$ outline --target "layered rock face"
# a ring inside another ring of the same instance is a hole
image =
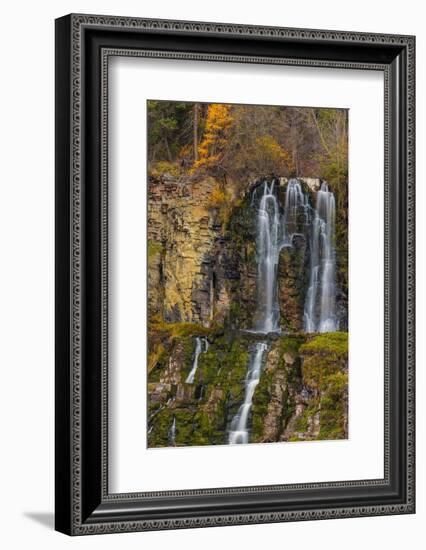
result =
[[[235,328],[253,328],[257,298],[256,226],[257,222],[256,206],[252,201],[253,186],[235,205],[226,224],[218,218],[217,208],[210,207],[210,196],[217,183],[212,177],[199,180],[149,181],[148,238],[148,299],[150,316],[161,318],[168,322],[188,322],[199,323],[207,327],[224,323]],[[307,234],[294,236],[292,248],[283,248],[280,254],[278,270],[278,297],[281,327],[288,332],[302,330],[309,248]],[[313,190],[318,186],[318,180],[311,178],[309,183]],[[282,177],[282,191],[287,181]]]
[[[216,208],[209,207],[211,191],[216,185],[215,179],[207,178],[200,181],[149,181],[148,239],[148,290],[149,316],[162,318],[167,322],[193,322],[208,326],[227,321],[232,324],[241,321],[241,326],[250,325],[256,294],[255,228],[247,197],[241,206],[236,208],[227,228],[218,220]]]
[[[250,427],[252,442],[303,441],[326,439],[343,439],[348,436],[347,355],[347,333],[334,333],[322,335],[303,335],[271,337],[265,340],[267,346],[260,382],[254,395]],[[195,350],[195,336],[187,330],[174,340],[150,375],[149,395],[148,446],[227,444],[231,421],[244,397],[244,382],[249,354],[255,343],[253,335],[236,332],[227,335],[212,331],[208,333],[209,347],[198,356],[198,366],[192,385],[185,382],[192,367]],[[170,429],[174,422],[176,429],[174,440],[170,442]]]
[[[210,214],[206,207],[214,180],[207,179],[200,181],[177,182],[173,181],[149,181],[148,236],[148,288],[149,312],[151,316],[159,316],[168,322],[199,322],[207,325],[212,318],[209,260],[215,237]]]

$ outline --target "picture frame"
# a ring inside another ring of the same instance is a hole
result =
[[[55,490],[55,529],[69,535],[79,535],[167,529],[415,513],[414,305],[415,97],[415,40],[412,36],[146,19],[110,16],[71,14],[56,20],[56,171],[56,243]],[[110,493],[108,487],[108,242],[108,61],[111,56],[135,56],[150,58],[185,59],[247,63],[381,71],[384,76],[384,303],[384,478],[374,479],[167,491]]]

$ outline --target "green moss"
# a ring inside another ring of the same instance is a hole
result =
[[[158,254],[160,254],[163,250],[163,245],[160,243],[152,240],[148,240],[147,252],[148,254],[148,261],[150,261]]]
[[[251,441],[257,442],[262,440],[264,431],[264,421],[265,417],[268,412],[268,406],[271,400],[272,392],[273,373],[265,371],[262,374],[260,381],[255,391],[251,413],[252,417],[252,426]]]
[[[280,354],[282,357],[285,352],[289,353],[295,357],[297,357],[299,353],[300,346],[306,341],[306,336],[302,335],[288,335],[280,338],[279,345]]]
[[[277,432],[281,433],[294,413],[295,407],[294,394],[298,392],[301,388],[301,373],[300,366],[299,349],[302,343],[306,342],[306,336],[302,335],[285,335],[270,344],[269,354],[278,353],[276,368],[272,369],[266,368],[263,372],[259,384],[256,389],[253,399],[252,416],[252,428],[251,441],[262,441],[264,437],[264,420],[267,413],[269,404],[274,395],[277,385],[282,385],[282,395],[281,397],[282,407],[280,412],[276,419],[277,425]],[[290,356],[292,364],[286,363],[285,358],[289,359]],[[288,391],[291,387],[292,392]]]
[[[194,337],[197,336],[208,336],[212,330],[201,325],[193,323],[180,322],[174,323],[168,323],[160,320],[151,322],[149,328],[150,336],[158,335],[156,337],[167,337],[171,339],[178,339],[190,336]]]
[[[317,400],[313,400],[310,404],[297,419],[295,426],[295,432],[299,432],[303,433],[308,431],[310,422],[317,413],[319,409],[319,405]]]
[[[347,397],[348,377],[347,373],[342,372],[338,372],[333,375],[329,375],[327,388],[321,399],[320,433],[317,439],[341,439],[345,437],[345,416],[347,416]]]
[[[190,441],[192,434],[194,430],[194,412],[189,409],[175,409],[174,414],[176,421],[176,427],[175,444],[178,446],[187,445],[187,441]]]
[[[348,353],[347,340],[347,333],[326,333],[315,337],[305,344],[300,347],[300,352],[303,357],[303,364],[302,368],[303,378],[306,384],[312,388],[323,392],[327,390],[329,382],[331,376],[347,368],[347,357]]]
[[[193,324],[176,323],[167,325],[163,333],[164,352],[158,365],[150,374],[150,382],[168,366],[170,357],[180,362],[181,383],[160,396],[162,411],[157,403],[149,404],[149,414],[152,419],[152,429],[149,439],[149,446],[167,446],[170,427],[176,417],[176,445],[202,445],[223,444],[227,442],[229,423],[244,400],[244,383],[250,356],[255,341],[252,335],[229,331],[225,332],[219,327],[208,331],[210,345],[208,351],[200,354],[198,366],[194,384],[184,384],[192,363],[196,336],[202,335],[203,328]],[[303,334],[285,335],[269,342],[267,361],[254,395],[251,419],[251,442],[264,441],[265,419],[271,399],[279,399],[281,408],[276,419],[277,437],[282,434],[295,413],[296,399],[305,385],[311,392],[305,409],[296,421],[290,440],[311,439],[339,439],[345,436],[347,412],[347,351],[345,347],[346,335],[341,333],[311,336]],[[310,434],[311,419],[319,410],[320,430],[318,436]],[[200,399],[200,387],[204,390]],[[167,401],[170,397],[174,398],[171,402]]]
[[[180,360],[181,385],[178,398],[176,386],[172,387],[170,396],[175,398],[170,405],[164,404],[169,411],[173,411],[173,415],[165,415],[162,410],[154,417],[149,442],[150,446],[168,446],[168,434],[174,415],[176,419],[176,445],[193,445],[224,444],[227,439],[227,424],[237,410],[244,397],[244,381],[249,358],[250,339],[237,333],[224,334],[219,330],[211,331],[209,337],[210,345],[208,351],[200,354],[194,384],[186,384],[185,381],[192,364],[195,343],[193,325],[187,335],[174,339],[167,338],[168,345],[164,363],[150,372],[150,381],[157,373],[159,377],[163,369],[167,368],[169,358],[173,352],[174,361]],[[204,387],[201,400],[197,388]]]
[[[195,337],[200,336],[206,336],[212,333],[213,330],[194,323],[167,323],[163,321],[151,320],[148,327],[149,335],[148,366],[149,382],[158,382],[161,376],[162,371],[168,366],[169,359],[173,354],[180,364],[181,381],[184,382],[190,370],[192,362],[193,352],[195,348]],[[178,345],[181,349],[176,358]]]
[[[169,445],[169,431],[173,421],[173,411],[166,408],[160,411],[154,418],[151,425],[152,429],[148,435],[148,447],[163,447]]]
[[[325,353],[333,354],[342,357],[347,357],[348,351],[348,332],[335,332],[333,333],[326,333],[316,336],[304,344],[300,349],[302,353],[306,352]]]
[[[226,426],[222,413],[221,407],[220,407],[213,413],[208,413],[204,410],[199,411],[195,416],[195,424],[194,435],[191,441],[191,445],[219,444],[223,443],[226,435]]]
[[[294,431],[306,431],[309,418],[319,411],[320,427],[317,439],[340,439],[346,436],[347,400],[348,375],[347,373],[348,337],[347,333],[328,333],[316,336],[300,347],[300,352],[303,358],[302,371],[303,381],[314,393],[309,405],[298,421]]]

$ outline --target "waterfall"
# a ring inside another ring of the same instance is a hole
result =
[[[258,279],[257,326],[255,332],[266,334],[279,331],[279,310],[277,294],[277,274],[279,253],[282,245],[282,223],[278,199],[274,192],[274,180],[269,185],[265,180],[257,212],[257,247]],[[231,422],[229,434],[229,444],[243,444],[248,443],[249,437],[248,426],[253,397],[256,387],[259,384],[263,358],[268,346],[263,342],[257,342],[251,354],[245,380],[245,393],[244,400]],[[257,201],[257,188],[252,193],[251,204],[253,207]]]
[[[310,216],[310,208],[308,195],[303,192],[301,184],[298,180],[293,178],[289,180],[286,191],[284,211],[283,232],[283,246],[291,247],[293,243],[293,237],[296,235],[300,235],[304,236],[306,230],[309,226]]]
[[[263,358],[267,348],[266,342],[258,342],[254,350],[251,355],[246,377],[245,382],[245,394],[244,401],[231,423],[231,429],[229,435],[229,444],[243,444],[248,443],[249,435],[248,428],[249,414],[252,406],[253,396],[260,379]]]
[[[186,383],[193,383],[194,381],[195,374],[197,370],[198,366],[199,355],[203,352],[208,351],[209,344],[207,338],[196,337],[195,342],[196,342],[194,356],[191,370],[188,375],[186,379]],[[204,351],[203,348],[203,343],[204,345]]]
[[[258,332],[265,333],[276,332],[279,327],[278,323],[279,319],[279,310],[277,298],[277,273],[279,253],[281,246],[281,234],[282,226],[278,200],[274,193],[274,181],[270,185],[265,181],[263,185],[263,194],[260,200],[257,223],[258,282],[258,324],[257,328]]]
[[[294,178],[288,181],[286,191],[284,208],[280,209],[280,204],[274,188],[274,182],[263,182],[263,191],[259,200],[257,195],[258,187],[252,192],[251,205],[259,204],[257,215],[257,247],[258,279],[257,324],[255,332],[265,334],[279,331],[279,313],[277,281],[279,254],[283,247],[293,248],[293,238],[298,234],[310,242],[310,262],[309,285],[306,296],[304,312],[304,326],[306,332],[323,332],[338,330],[335,308],[335,248],[334,244],[335,200],[325,181],[317,193],[315,210],[310,206],[308,193],[304,193],[301,182]],[[265,342],[259,340],[251,353],[246,375],[244,400],[230,423],[229,444],[244,444],[249,442],[249,420],[255,389],[259,383],[265,354],[268,348]],[[193,381],[201,348],[201,340],[197,338],[197,344],[193,367],[187,381]]]
[[[304,328],[306,332],[330,332],[338,330],[338,324],[336,316],[336,310],[335,295],[336,291],[335,276],[335,201],[333,193],[329,191],[327,183],[323,182],[316,198],[316,208],[313,215],[310,244],[310,272],[309,285],[306,297],[304,316]]]
[[[171,426],[168,432],[168,435],[169,445],[175,446],[176,430],[176,418],[174,415],[173,420]]]
[[[309,229],[311,214],[308,195],[303,192],[302,186],[299,180],[292,178],[287,184],[283,214],[281,216],[279,200],[275,193],[274,180],[269,184],[265,181],[263,185],[263,192],[259,204],[257,216],[257,235],[258,277],[257,332],[266,333],[279,331],[279,308],[277,294],[277,278],[279,255],[282,247],[293,247],[293,236],[298,235],[305,236]],[[252,205],[254,205],[257,195],[257,187],[252,193]]]

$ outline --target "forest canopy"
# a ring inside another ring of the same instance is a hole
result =
[[[327,180],[336,190],[347,183],[348,131],[348,112],[344,109],[245,105],[236,104],[199,103],[148,100],[148,168],[151,175],[165,173],[175,176],[194,174],[207,174],[226,180],[241,181],[269,175],[311,177],[317,177]]]

